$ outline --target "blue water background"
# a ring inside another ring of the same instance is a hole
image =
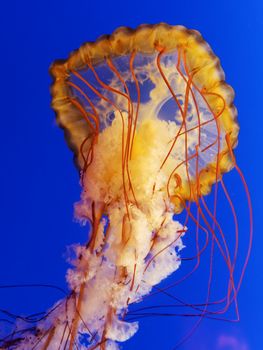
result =
[[[50,283],[66,288],[65,273],[68,265],[65,259],[66,246],[76,242],[85,242],[86,230],[73,222],[73,203],[79,199],[80,188],[78,182],[78,175],[73,166],[71,153],[66,146],[60,129],[56,126],[50,104],[49,88],[51,80],[47,70],[54,59],[67,57],[68,53],[86,41],[95,40],[99,35],[112,32],[116,27],[124,25],[134,27],[142,23],[156,23],[164,21],[170,24],[181,24],[200,31],[219,57],[226,74],[227,82],[234,87],[236,94],[235,103],[239,112],[238,119],[241,127],[236,157],[246,177],[252,196],[255,224],[255,236],[252,255],[238,299],[241,321],[237,324],[205,320],[190,340],[182,346],[181,350],[263,350],[263,324],[262,320],[263,274],[262,195],[262,150],[263,136],[262,92],[263,58],[262,40],[263,32],[263,4],[261,0],[247,1],[155,1],[106,1],[62,0],[30,1],[26,0],[2,6],[1,23],[3,27],[1,39],[1,157],[0,186],[1,190],[0,251],[0,284],[39,283]],[[153,317],[144,321],[137,335],[125,345],[123,349],[153,349],[170,350],[193,323],[191,319],[172,317],[163,318]],[[45,310],[63,295],[58,292],[43,288],[0,290],[0,308],[10,310],[16,313],[29,313]],[[246,218],[247,210],[242,188],[238,183],[236,175],[228,174],[226,180],[241,216],[241,252],[246,251],[248,222]],[[180,296],[194,300],[196,289],[190,287],[180,290]],[[200,273],[194,282],[200,285],[207,283],[207,275]],[[225,272],[219,269],[216,273],[219,283]],[[227,227],[229,218],[222,215],[223,224]]]

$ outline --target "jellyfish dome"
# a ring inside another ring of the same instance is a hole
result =
[[[194,203],[202,215],[199,203],[204,196],[209,194],[212,186],[220,181],[223,175],[235,166],[235,162],[232,149],[236,146],[239,127],[236,121],[236,110],[233,104],[233,89],[224,82],[224,74],[218,59],[197,31],[162,23],[157,25],[143,25],[134,30],[124,27],[119,28],[109,36],[103,36],[94,42],[88,42],[72,53],[67,60],[54,61],[50,71],[54,81],[52,87],[52,106],[56,113],[57,123],[64,131],[67,143],[74,153],[75,164],[79,170],[82,189],[81,198],[75,205],[75,215],[83,224],[88,223],[87,244],[74,246],[75,256],[66,276],[70,291],[68,297],[58,302],[47,317],[38,323],[35,332],[24,332],[22,341],[15,342],[14,349],[85,349],[118,350],[119,346],[137,332],[139,325],[137,321],[128,322],[125,318],[131,304],[140,302],[159,283],[178,269],[182,263],[180,255],[184,245],[184,236],[188,234],[186,222],[179,222],[176,215],[188,209],[189,203]],[[223,252],[232,275],[233,271],[229,255]],[[194,221],[198,224],[198,217],[192,217]],[[235,287],[230,283],[230,293]],[[207,224],[208,230],[212,231],[211,225]],[[208,215],[215,215],[208,210]]]

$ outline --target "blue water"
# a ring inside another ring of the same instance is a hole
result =
[[[262,314],[263,280],[262,276],[263,262],[262,255],[263,239],[260,222],[262,218],[262,143],[263,119],[262,115],[263,5],[262,0],[246,1],[162,1],[87,1],[47,0],[43,1],[22,1],[12,5],[8,17],[4,15],[2,23],[6,35],[1,40],[2,53],[1,76],[1,161],[0,280],[2,284],[39,283],[54,284],[66,289],[64,276],[68,266],[65,260],[66,246],[76,242],[85,242],[87,232],[73,221],[73,203],[79,199],[80,188],[78,182],[78,175],[73,166],[71,153],[66,146],[60,129],[55,125],[53,112],[50,106],[49,87],[51,80],[47,70],[54,59],[67,57],[68,53],[84,42],[95,40],[99,35],[112,32],[116,27],[124,25],[134,27],[142,23],[157,23],[162,21],[172,24],[180,24],[199,30],[219,57],[226,74],[227,82],[234,87],[236,94],[235,103],[239,112],[238,119],[241,127],[236,157],[246,177],[251,193],[254,211],[255,227],[255,236],[252,254],[238,299],[241,321],[237,324],[210,320],[204,320],[195,334],[180,349],[185,350],[263,350],[263,329]],[[177,317],[152,317],[143,321],[138,334],[123,347],[128,350],[135,349],[171,350],[193,323],[192,319]],[[46,288],[0,289],[0,309],[7,309],[17,314],[43,311],[63,296],[60,292]],[[241,251],[245,251],[248,225],[245,198],[235,174],[228,174],[225,180],[232,194],[241,217],[240,223]],[[196,298],[196,288],[192,286],[179,289],[180,295],[188,300]],[[207,278],[206,273],[198,275],[192,282],[197,286],[205,285]],[[226,272],[215,267],[218,285]],[[224,226],[228,225],[229,217],[221,215]]]

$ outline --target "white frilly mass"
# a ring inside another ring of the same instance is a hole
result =
[[[85,175],[81,201],[75,205],[75,215],[83,224],[92,217],[91,209],[94,202],[97,207],[104,207],[103,215],[99,222],[92,252],[87,246],[74,245],[74,258],[71,262],[72,266],[67,272],[66,276],[71,293],[68,297],[60,301],[50,309],[49,315],[37,324],[37,330],[33,333],[25,333],[23,342],[15,349],[45,349],[45,343],[49,350],[70,349],[70,339],[75,317],[78,317],[76,336],[73,349],[100,349],[99,344],[104,339],[104,350],[116,350],[121,347],[120,343],[126,341],[136,333],[139,327],[139,322],[125,322],[125,316],[130,304],[142,302],[144,296],[151,292],[152,288],[180,267],[179,253],[183,246],[181,238],[186,228],[174,219],[174,208],[167,195],[166,185],[176,157],[172,155],[173,162],[167,160],[167,165],[160,171],[160,165],[170,147],[166,141],[175,135],[177,126],[173,123],[146,118],[138,127],[133,149],[133,157],[128,164],[137,205],[128,203],[129,218],[128,220],[123,191],[121,140],[123,131],[119,117],[117,114],[112,125],[100,133],[98,142],[94,148],[94,160]],[[77,302],[80,292],[82,301],[79,307]]]

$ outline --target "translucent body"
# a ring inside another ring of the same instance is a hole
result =
[[[227,191],[222,181],[222,175],[236,165],[232,149],[236,144],[238,129],[232,89],[223,82],[224,74],[211,50],[198,33],[181,27],[170,27],[163,24],[155,26],[143,26],[132,32],[124,28],[117,30],[110,38],[102,38],[93,44],[89,43],[83,46],[66,61],[55,63],[51,69],[55,81],[52,89],[53,106],[57,113],[58,123],[64,128],[68,144],[74,151],[76,163],[81,172],[81,182],[83,189],[80,202],[75,205],[75,216],[83,222],[89,222],[91,226],[90,236],[85,246],[75,245],[76,260],[72,261],[73,268],[68,271],[67,278],[71,292],[68,297],[57,304],[42,322],[37,323],[35,334],[28,332],[15,345],[17,349],[81,349],[118,349],[118,342],[125,341],[135,334],[139,323],[124,321],[129,305],[143,299],[158,283],[177,270],[181,264],[180,251],[183,247],[182,238],[186,231],[189,218],[206,234],[206,243],[203,250],[197,245],[197,261],[207,245],[209,233],[221,253],[229,272],[228,290],[224,299],[225,305],[219,313],[234,302],[243,276],[243,271],[236,286],[233,278],[237,254],[237,242],[232,259],[226,240],[216,217],[216,194],[214,206],[210,211],[203,200],[203,196],[209,193],[212,185],[221,182],[235,219],[236,215]],[[183,223],[174,220],[174,214],[187,210],[187,220]],[[207,300],[203,308],[196,308],[202,317],[210,313]],[[189,208],[192,201],[197,206],[197,217],[192,216]]]

